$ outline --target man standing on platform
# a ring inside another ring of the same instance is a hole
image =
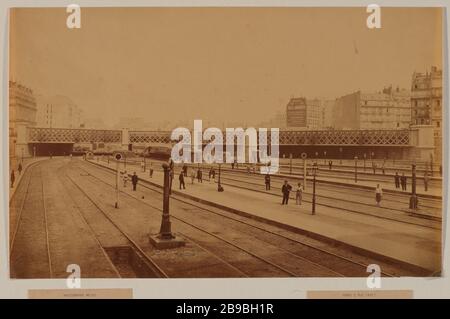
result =
[[[404,173],[402,173],[401,180],[401,182],[402,190],[405,191],[407,190],[407,178]]]
[[[424,177],[424,189],[427,193],[428,189],[428,187],[429,179],[428,174],[429,173],[425,172]]]
[[[179,187],[180,191],[181,189],[185,189],[184,173],[184,171],[182,170],[179,175]]]
[[[399,177],[398,172],[396,172],[394,177],[395,181],[395,187],[397,190],[400,186],[400,175]]]
[[[286,180],[285,179],[284,184],[282,187],[283,198],[282,205],[288,205],[289,197],[291,189],[292,191],[292,186],[288,184],[288,181]]]
[[[14,170],[12,170],[11,173],[10,177],[11,187],[12,188],[14,187],[15,177]]]
[[[270,182],[271,184],[270,178],[270,174],[266,174],[265,177],[265,184],[266,190],[270,190]]]
[[[134,172],[131,181],[132,179],[133,191],[136,191],[136,187],[138,182],[138,175],[137,177],[136,172]]]

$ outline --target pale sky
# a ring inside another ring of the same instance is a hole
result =
[[[65,8],[39,9],[15,9],[11,17],[11,59],[10,78],[30,87],[36,92],[45,95],[64,95],[70,97],[84,112],[86,117],[103,118],[106,124],[116,123],[120,117],[144,117],[159,120],[201,119],[224,122],[256,123],[270,118],[278,111],[284,109],[291,96],[320,97],[335,98],[361,89],[365,91],[380,90],[386,85],[391,84],[410,89],[412,71],[424,72],[433,65],[442,68],[442,10],[438,8],[382,8],[381,17],[382,29],[367,29],[366,22],[368,13],[362,8],[81,8],[81,29],[67,29]]]

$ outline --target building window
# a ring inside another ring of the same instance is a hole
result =
[[[439,129],[440,126],[440,122],[438,121],[437,120],[436,124]]]
[[[437,100],[436,102],[437,106],[440,106],[440,100]]]

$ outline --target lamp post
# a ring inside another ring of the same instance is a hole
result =
[[[224,190],[222,186],[221,185],[221,163],[219,163],[218,166],[219,170],[218,175],[219,173],[218,178],[218,192],[223,192]]]
[[[318,167],[317,163],[316,161],[313,165],[313,189],[312,206],[312,215],[315,215],[316,201],[316,175]]]
[[[292,153],[290,153],[289,158],[290,159],[289,174],[292,175]]]
[[[431,176],[433,176],[433,154],[430,153],[430,168]]]
[[[367,154],[365,153],[363,154],[364,162],[364,173],[366,170],[366,160]]]
[[[418,205],[418,200],[416,192],[416,164],[412,164],[412,192],[410,197],[410,201],[409,208],[413,210],[416,210]]]
[[[343,150],[341,146],[339,149],[340,155],[340,165],[342,165],[342,154]]]
[[[33,146],[33,157],[36,157],[36,146]]]
[[[24,149],[22,146],[21,151],[21,161],[23,164],[24,154]]]
[[[119,204],[119,178],[120,180],[119,171],[119,162],[122,157],[123,156],[119,153],[118,152],[115,156],[116,162],[116,195],[115,208],[118,208]]]
[[[357,183],[357,165],[358,157],[356,156],[354,157],[355,163],[355,183]]]
[[[170,169],[168,164],[164,163],[162,166],[164,170],[164,177],[163,200],[163,211],[161,224],[159,233],[157,237],[160,239],[168,240],[174,238],[171,231],[171,226],[169,210],[170,188],[169,190],[170,177],[170,173],[171,169]]]

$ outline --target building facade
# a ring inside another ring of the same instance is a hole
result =
[[[309,100],[303,97],[298,98],[292,98],[289,102],[286,107],[286,128],[296,128],[317,129],[323,127],[322,123],[323,115],[322,111],[321,102],[319,99],[315,99]]]
[[[334,114],[334,127],[338,129],[402,129],[410,127],[411,118],[410,92],[406,90],[394,89],[389,87],[380,92],[364,92],[358,91],[336,99]]]
[[[51,97],[37,96],[37,127],[56,128],[79,128],[83,126],[83,114],[80,108],[69,98],[61,95]]]
[[[434,135],[435,147],[434,158],[440,162],[442,159],[442,71],[433,66],[431,72],[421,73],[414,72],[412,77],[411,94],[411,113],[412,123],[416,125],[432,125],[434,129]]]
[[[9,84],[9,146],[10,166],[13,170],[17,165],[18,161],[23,157],[29,156],[29,152],[26,140],[26,128],[30,126],[36,126],[36,122],[37,106],[35,97],[31,88],[22,85],[16,82],[10,81]]]

